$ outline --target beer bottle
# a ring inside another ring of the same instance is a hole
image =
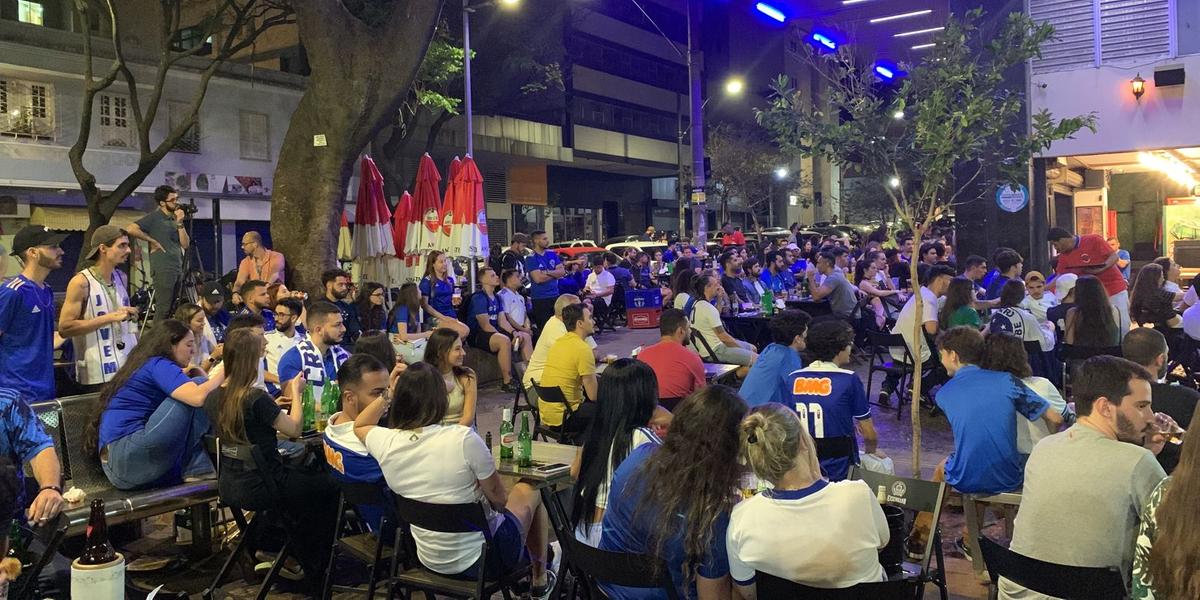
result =
[[[116,560],[117,556],[114,549],[109,540],[105,514],[105,505],[103,499],[94,499],[91,504],[91,511],[86,530],[86,541],[84,549],[79,559],[79,565],[96,565],[105,564]]]
[[[315,407],[314,387],[311,382],[306,382],[302,395],[301,401],[302,419],[302,431],[311,431],[315,425]]]
[[[530,467],[532,464],[532,438],[529,421],[529,413],[522,413],[521,418],[521,428],[517,440],[517,446],[515,450],[517,465],[519,467]]]
[[[337,382],[327,382],[326,387],[329,391],[326,401],[324,399],[322,405],[326,415],[331,415],[341,410],[341,392],[340,387]]]
[[[512,461],[514,456],[514,446],[516,439],[512,422],[512,408],[504,408],[502,414],[502,421],[499,428],[500,438],[500,459],[503,461]]]
[[[761,308],[763,316],[772,316],[775,310],[774,297],[773,291],[769,288],[766,288],[761,297]]]

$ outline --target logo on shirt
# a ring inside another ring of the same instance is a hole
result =
[[[344,460],[341,453],[333,448],[327,443],[323,444],[325,457],[328,465],[344,475],[345,473]]]
[[[40,307],[35,305],[32,310],[30,314],[37,314],[41,312],[41,311]]]
[[[794,380],[793,385],[793,394],[802,395],[806,395],[829,396],[832,391],[832,383],[831,379],[827,377],[819,378],[811,378],[801,377]]]

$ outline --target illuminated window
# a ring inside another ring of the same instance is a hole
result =
[[[44,7],[41,3],[27,0],[18,0],[18,19],[20,22],[39,26],[44,26]]]

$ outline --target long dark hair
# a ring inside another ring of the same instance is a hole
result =
[[[692,283],[696,276],[696,274],[692,268],[680,270],[678,269],[672,274],[671,283],[672,292],[676,295],[683,293],[690,294]]]
[[[714,523],[733,508],[734,490],[745,470],[738,460],[740,423],[748,411],[747,405],[731,387],[712,385],[692,393],[679,404],[663,446],[652,454],[634,475],[633,482],[620,492],[628,495],[640,489],[639,510],[655,510],[648,549],[651,556],[662,556],[665,543],[682,531],[684,558],[682,569],[686,582],[694,581],[696,567],[702,563],[712,540]]]
[[[114,394],[125,385],[133,374],[152,358],[161,357],[174,362],[174,347],[192,332],[187,325],[180,321],[172,319],[168,319],[155,324],[134,347],[124,363],[118,370],[113,379],[102,388],[97,406],[91,419],[85,428],[85,452],[89,457],[98,459],[100,451],[98,438],[100,421]],[[179,365],[181,370],[185,365]]]
[[[571,519],[573,524],[585,523],[590,525],[594,514],[598,490],[609,477],[608,465],[618,466],[631,451],[632,436],[635,429],[647,425],[657,405],[658,387],[656,375],[647,363],[622,357],[607,368],[598,388],[596,403],[597,414],[587,431],[584,441]]]
[[[978,367],[988,370],[1009,373],[1018,378],[1023,379],[1032,375],[1028,354],[1025,349],[1023,340],[1007,332],[993,331],[986,336],[982,355]]]
[[[218,407],[217,430],[222,437],[233,443],[248,444],[244,416],[247,403],[262,393],[255,385],[259,372],[259,365],[265,349],[265,340],[247,327],[229,332],[226,341],[224,361],[227,379],[220,395],[220,406]]]
[[[421,327],[419,316],[421,296],[417,284],[413,283],[405,283],[400,288],[396,304],[394,305],[387,318],[387,329],[396,321],[398,309],[405,306],[408,310],[408,320],[406,324],[410,331],[414,329],[411,325],[416,324],[415,331],[420,333]]]
[[[474,372],[469,367],[451,366],[447,364],[447,357],[455,342],[461,340],[455,331],[447,329],[437,329],[429,336],[423,357],[424,361],[436,369],[439,374],[452,369],[455,378],[474,377]]]
[[[1077,316],[1074,322],[1074,345],[1086,347],[1112,347],[1117,336],[1117,325],[1112,313],[1112,307],[1108,295],[1099,279],[1091,275],[1083,275],[1078,277],[1075,287],[1075,309]]]
[[[382,306],[375,306],[370,299],[373,293],[379,290],[384,290],[386,296],[386,288],[378,282],[365,282],[360,291],[356,305],[363,331],[384,330],[388,328],[386,309]]]
[[[439,423],[443,420],[448,409],[448,398],[445,384],[439,371],[432,365],[419,361],[411,365],[398,378],[392,392],[392,400],[389,412],[388,423],[390,428],[410,430]]]
[[[945,295],[945,301],[938,315],[939,328],[944,330],[950,328],[950,319],[957,310],[964,306],[973,306],[974,298],[974,284],[969,278],[959,276],[952,279]]]
[[[1200,445],[1193,441],[1183,444],[1179,463],[1169,479],[1169,487],[1164,490],[1164,495],[1155,513],[1157,536],[1150,551],[1148,564],[1152,586],[1156,596],[1164,598],[1200,598],[1200,523],[1195,498],[1200,492]],[[1187,430],[1197,431],[1200,426],[1200,411],[1195,411]]]
[[[1134,283],[1130,292],[1130,313],[1134,319],[1140,322],[1147,322],[1152,320],[1148,313],[1151,301],[1161,293],[1161,289],[1165,279],[1165,275],[1162,266],[1153,262],[1145,265],[1139,270]]]

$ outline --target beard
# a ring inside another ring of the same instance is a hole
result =
[[[1116,433],[1118,440],[1138,445],[1142,445],[1151,428],[1150,425],[1140,431],[1136,429],[1133,422],[1118,411],[1116,415],[1116,421],[1117,429]]]
[[[322,332],[321,337],[323,344],[327,346],[331,346],[340,344],[342,340],[342,336],[338,336],[334,337],[330,332]]]
[[[50,253],[38,251],[38,266],[47,269],[56,269],[62,266],[61,256],[57,257]]]

